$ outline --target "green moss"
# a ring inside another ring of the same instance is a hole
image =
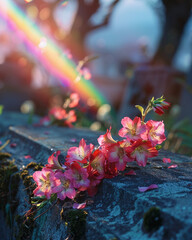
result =
[[[0,160],[6,160],[6,159],[11,157],[11,154],[4,152],[0,152]]]
[[[24,216],[18,215],[15,216],[15,222],[16,220],[18,227],[19,225],[18,231],[15,237],[16,240],[22,240],[31,239],[31,237],[33,230],[34,226],[33,215],[31,215],[31,216],[27,218],[27,221]]]
[[[40,164],[34,162],[30,162],[25,168],[26,169],[32,168],[34,171],[38,171],[42,170],[43,166]]]
[[[1,157],[0,172],[0,209],[4,212],[6,220],[7,223],[11,226],[12,226],[13,220],[13,215],[18,205],[18,203],[16,197],[18,189],[20,176],[19,178],[18,170],[17,166],[14,164],[14,160],[9,160],[9,159],[11,155],[8,153],[0,153]]]
[[[86,223],[87,212],[83,210],[79,209],[77,210],[70,210],[63,214],[63,220],[64,220],[70,234],[71,235],[72,235],[74,240],[76,240],[85,239]]]
[[[27,192],[29,196],[29,203],[32,195],[33,195],[33,191],[35,188],[35,187],[34,183],[32,179],[33,179],[32,175],[29,175],[29,169],[33,169],[34,171],[41,170],[42,170],[43,166],[40,164],[33,162],[31,162],[21,171],[20,176],[23,181],[24,186],[26,187]]]
[[[143,227],[142,225],[144,232],[146,232],[148,233],[156,231],[162,224],[162,220],[161,213],[160,209],[157,207],[152,207],[144,214],[143,221]]]
[[[15,240],[20,240],[31,239],[32,234],[34,226],[34,222],[33,217],[34,219],[34,214],[36,207],[34,206],[32,206],[30,210],[26,213],[26,216],[22,215],[17,215],[15,216],[15,220],[17,223],[18,228],[17,226],[18,231],[15,237],[17,239]],[[29,197],[29,202],[31,205],[31,198],[33,195],[33,191],[35,187],[32,175],[29,174],[29,170],[27,170],[31,168],[33,169],[37,166],[39,166],[40,165],[33,162],[30,162],[20,173],[20,177],[22,180],[26,190]]]
[[[29,174],[28,170],[25,169],[21,171],[20,175],[22,180],[24,180],[26,176],[30,175]]]
[[[18,169],[14,162],[14,160],[10,160],[11,155],[8,153],[0,153],[0,208],[5,213],[5,217],[7,221],[11,228],[13,227],[13,222],[16,221],[17,223],[17,232],[15,236],[16,240],[32,239],[31,238],[34,226],[34,222],[33,219],[36,208],[35,206],[32,206],[30,210],[27,213],[27,217],[23,215],[23,216],[19,215],[13,216],[18,204],[16,197],[18,190],[20,178],[22,180],[28,194],[29,198],[29,203],[31,203],[31,196],[33,195],[33,191],[35,187],[34,183],[33,178],[30,174],[30,169],[33,169],[34,171],[41,170],[43,166],[34,162],[29,163],[19,174]]]

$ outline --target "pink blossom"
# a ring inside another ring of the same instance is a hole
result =
[[[88,176],[87,169],[86,168],[82,168],[77,162],[75,162],[71,164],[69,169],[65,171],[65,175],[72,183],[74,187],[81,191],[85,191],[89,185],[90,183],[89,178],[88,180]]]
[[[147,131],[148,129],[147,134],[147,138],[148,138],[147,140],[151,141],[152,145],[154,146],[158,144],[161,144],[164,140],[165,142],[166,138],[164,132],[164,126],[163,122],[159,121],[156,121],[150,120],[146,123]]]
[[[86,143],[84,139],[81,139],[80,144],[79,142],[79,147],[73,147],[69,148],[68,153],[67,151],[67,155],[66,160],[68,165],[69,164],[75,161],[80,162],[78,163],[86,164],[94,148],[94,145],[90,144],[91,145],[86,145]]]
[[[66,110],[61,107],[53,107],[53,108],[49,110],[49,116],[53,116],[54,118],[58,120],[62,120],[66,118],[67,116]]]
[[[154,184],[153,184],[148,187],[138,187],[139,191],[141,192],[145,192],[149,190],[156,189],[158,188],[158,185]]]
[[[66,115],[65,120],[64,118],[65,122],[64,122],[67,126],[72,127],[72,124],[70,124],[76,122],[77,118],[77,117],[74,110],[70,110]]]
[[[98,149],[91,155],[90,161],[90,165],[93,170],[97,172],[101,175],[105,174],[104,173],[104,165],[105,157],[103,153]]]
[[[104,135],[100,135],[99,139],[98,137],[98,142],[100,146],[105,148],[106,147],[112,144],[116,143],[116,141],[112,138],[111,133],[111,126],[109,130],[107,128],[107,131]]]
[[[154,101],[153,105],[153,109],[157,114],[162,115],[164,114],[164,111],[162,110],[167,109],[169,108],[171,104],[165,101],[160,100],[162,99],[158,99]]]
[[[82,203],[74,203],[73,206],[74,209],[82,209],[86,207],[86,202]]]
[[[44,116],[46,117],[41,118],[39,122],[39,123],[34,124],[34,126],[46,126],[50,125],[51,121],[50,117],[48,116]]]
[[[83,67],[80,71],[81,75],[83,75],[83,76],[86,80],[90,80],[92,76],[89,70],[89,69],[84,67],[84,69]]]
[[[57,197],[62,200],[63,200],[67,197],[71,199],[74,199],[76,195],[76,192],[72,183],[65,175],[65,173],[60,172],[56,172],[55,175],[56,179],[59,180],[60,184],[55,187],[54,186],[53,192],[56,193],[57,193]]]
[[[90,162],[87,168],[87,171],[89,175],[90,185],[91,186],[95,186],[99,184],[101,180],[102,179],[103,179],[105,174],[104,169],[105,157],[103,153],[98,149],[92,154],[91,155]]]
[[[108,178],[112,178],[118,175],[118,171],[116,165],[116,163],[114,162],[105,161],[104,164],[104,168],[105,176],[103,177]]]
[[[11,143],[10,146],[12,148],[14,148],[18,145],[15,143]]]
[[[142,134],[144,134],[146,132],[146,128],[145,124],[141,124],[141,119],[139,117],[135,117],[133,121],[128,117],[124,117],[121,121],[121,123],[123,126],[124,127],[120,129],[118,134],[122,137],[127,137],[129,139],[134,141],[140,139]]]
[[[60,156],[60,151],[55,152],[57,153],[54,152],[48,159],[48,164],[45,166],[48,168],[55,169],[59,169],[63,170],[64,169],[61,165],[58,159],[59,154]],[[56,153],[56,157],[55,155]]]
[[[123,171],[125,169],[126,165],[126,163],[132,161],[132,159],[131,159],[127,156],[125,151],[123,147],[121,147],[121,143],[123,142],[118,142],[114,144],[113,144],[106,149],[106,158],[107,158],[109,162],[115,162],[116,164],[116,166],[119,171]]]
[[[24,158],[27,159],[31,159],[33,158],[29,155],[25,155]]]
[[[171,159],[169,158],[163,158],[163,162],[166,163],[171,163]]]
[[[162,115],[164,114],[163,108],[160,106],[157,106],[153,107],[154,112],[161,116]]]
[[[80,94],[75,93],[71,93],[70,97],[70,101],[69,106],[71,108],[77,107],[79,103],[80,98],[79,95]]]
[[[169,102],[163,101],[162,100],[161,105],[163,108],[164,109],[168,109],[171,105]]]
[[[53,192],[54,187],[58,186],[59,185],[59,181],[55,178],[55,175],[53,171],[49,169],[45,168],[44,167],[41,171],[37,171],[33,174],[33,178],[37,185],[37,188],[33,191],[34,195],[39,196],[45,196],[48,200]]]
[[[129,157],[137,161],[138,165],[141,166],[146,166],[147,160],[149,157],[153,157],[158,155],[158,152],[154,146],[153,148],[150,141],[143,141],[142,139],[138,139],[140,140],[136,141],[130,146],[126,148],[126,152]]]
[[[168,167],[170,169],[171,168],[175,168],[179,166],[175,164]]]
[[[107,161],[111,162],[115,162],[118,170],[124,170],[126,165],[126,162],[130,160],[129,159],[126,155],[125,151],[124,150],[125,145],[129,145],[131,144],[126,141],[117,142],[112,138],[111,133],[111,126],[109,130],[107,130],[106,134],[102,135],[98,138],[98,141],[102,149],[102,151],[106,157]]]

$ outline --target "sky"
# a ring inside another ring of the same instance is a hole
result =
[[[88,36],[87,41],[88,48],[99,53],[109,53],[114,55],[118,59],[123,61],[142,62],[146,60],[141,51],[142,46],[147,47],[147,55],[150,59],[156,51],[162,32],[162,22],[155,10],[150,4],[154,5],[160,1],[158,0],[122,0],[116,5],[109,25],[93,32]],[[190,47],[192,40],[192,17],[186,27],[181,44],[173,63],[178,70],[185,71],[189,69],[191,61],[191,47]],[[70,0],[66,8],[59,8],[57,14],[58,21],[66,31],[70,31],[70,26],[73,20],[77,6],[77,2],[74,0]],[[102,16],[106,12],[106,7],[112,0],[102,0],[104,4],[102,11],[98,14],[94,16],[92,20],[96,23],[100,21]],[[61,21],[64,15],[66,20]]]
[[[88,36],[87,41],[88,48],[93,52],[104,53],[109,53],[115,56],[118,60],[122,61],[141,62],[146,61],[146,55],[143,55],[142,51],[143,47],[147,50],[147,57],[151,58],[157,48],[162,32],[162,25],[161,20],[155,10],[150,4],[154,4],[160,0],[121,0],[116,6],[112,15],[110,24],[107,26],[93,32]],[[182,42],[175,59],[174,64],[176,68],[183,71],[187,71],[191,62],[191,53],[192,31],[192,17],[186,27]],[[56,11],[55,16],[57,22],[65,31],[69,31],[73,21],[77,7],[77,0],[69,0],[67,5],[64,7],[59,6]],[[96,23],[100,21],[103,14],[105,14],[107,6],[112,0],[102,0],[104,4],[102,10],[92,18],[92,21]],[[5,26],[0,22],[0,31],[4,29]],[[53,0],[45,0],[49,2]]]

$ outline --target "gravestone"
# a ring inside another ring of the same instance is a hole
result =
[[[192,230],[192,177],[191,173],[192,165],[192,159],[186,156],[174,154],[169,152],[161,151],[159,156],[151,159],[145,168],[141,167],[134,163],[129,163],[125,171],[135,170],[136,176],[122,174],[112,179],[105,179],[100,186],[98,192],[92,199],[92,204],[88,205],[84,210],[88,213],[86,220],[86,228],[85,235],[82,239],[92,240],[96,239],[103,240],[121,239],[119,240],[152,239],[159,240],[178,239],[191,240]],[[11,143],[15,143],[16,147],[7,146],[5,150],[12,154],[19,169],[33,161],[38,163],[47,164],[47,158],[54,152],[52,151],[61,150],[61,155],[66,156],[67,148],[78,145],[82,137],[89,143],[97,144],[97,138],[101,133],[97,132],[93,132],[87,129],[74,129],[54,127],[49,127],[17,126],[15,127],[10,127],[8,134],[1,139],[3,141],[10,139]],[[60,215],[61,205],[57,204],[36,220],[29,239],[42,240],[53,240],[67,239],[68,235],[67,228],[64,221],[60,219]],[[18,206],[14,214],[13,220],[17,214],[24,214],[30,207],[26,200],[28,196],[25,188],[21,180],[17,195]],[[17,223],[14,219],[12,227],[6,226],[3,215],[0,213],[0,239],[16,239],[13,235],[19,231]],[[146,192],[139,192],[138,187],[147,186],[153,184],[157,184],[159,188]],[[163,157],[168,157],[173,161],[170,165],[162,162]],[[177,165],[175,168],[167,168],[171,165]],[[25,156],[30,154],[31,158],[25,158]],[[153,227],[154,220],[158,223]]]
[[[181,94],[180,105],[180,114],[179,118],[180,120],[184,118],[188,118],[192,124],[192,113],[191,109],[192,101],[192,66],[191,66],[188,74],[187,77],[186,83],[182,90]]]
[[[122,118],[126,116],[133,118],[140,113],[135,107],[138,103],[145,108],[152,97],[157,98],[163,95],[166,99],[168,101],[172,103],[177,103],[179,100],[180,92],[181,88],[179,84],[175,82],[175,78],[176,72],[172,69],[167,67],[159,66],[141,66],[135,69],[134,77],[128,83],[122,103],[119,113],[119,125]]]

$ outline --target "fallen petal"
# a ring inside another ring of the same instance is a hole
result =
[[[33,158],[29,155],[25,155],[24,158],[26,159],[30,159]]]
[[[175,168],[179,166],[175,164],[176,165],[172,165],[167,168]]]
[[[12,148],[14,148],[18,145],[15,143],[11,143],[10,146]]]
[[[169,158],[163,158],[163,162],[166,163],[171,163],[171,159]]]
[[[130,171],[125,173],[124,175],[136,175],[135,171],[134,170],[130,170]]]
[[[87,203],[80,203],[82,204],[78,203],[74,203],[73,206],[74,209],[81,209],[85,208],[86,204]]]
[[[153,184],[148,187],[138,187],[139,191],[142,192],[146,192],[146,191],[158,188],[158,186],[159,185]]]

